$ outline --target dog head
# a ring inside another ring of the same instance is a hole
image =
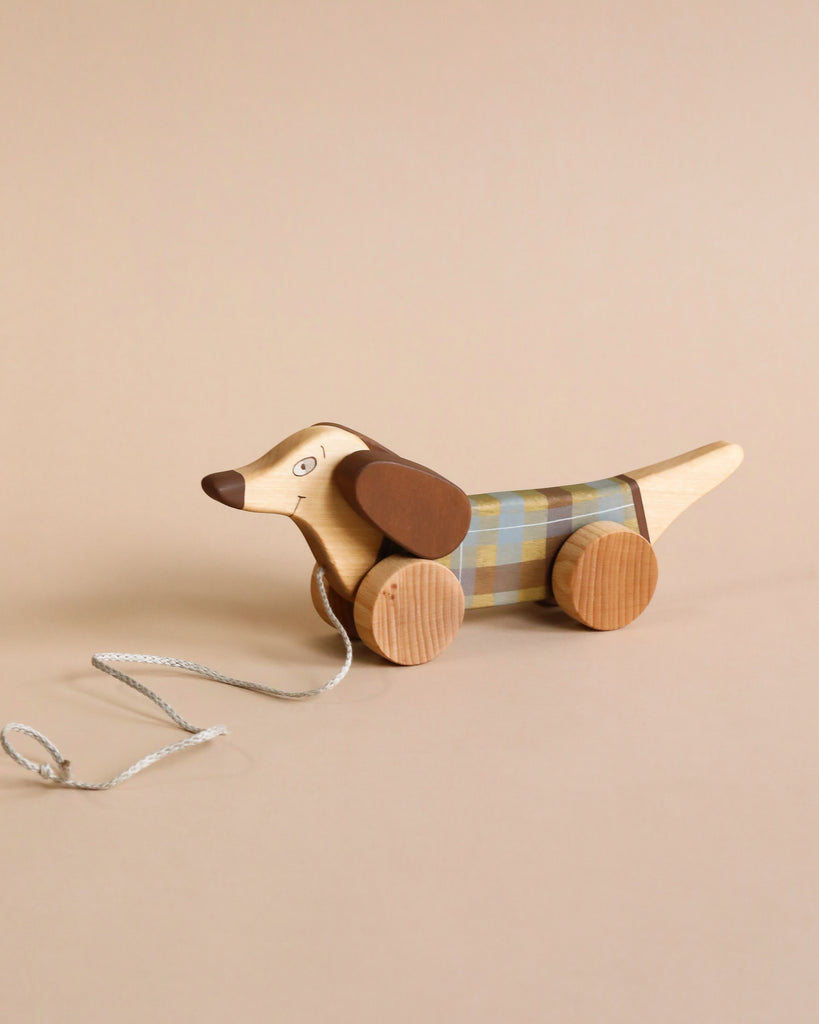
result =
[[[293,434],[257,460],[238,469],[212,474],[203,478],[202,487],[209,496],[229,506],[250,511],[289,515],[309,536],[335,529],[353,513],[358,521],[379,532],[410,553],[425,558],[439,558],[453,551],[461,542],[469,526],[471,511],[469,499],[460,488],[428,468],[408,461],[368,437],[336,424],[320,423]]]

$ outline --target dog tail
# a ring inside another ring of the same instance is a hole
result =
[[[718,441],[662,462],[650,465],[626,474],[638,484],[643,504],[650,541],[654,543],[672,522],[692,504],[730,476],[742,462],[744,450],[736,443]]]

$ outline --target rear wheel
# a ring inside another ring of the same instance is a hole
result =
[[[648,605],[654,593],[658,574],[656,557],[650,543],[637,533],[620,524],[600,520],[580,528],[567,539],[558,553],[552,572],[552,588],[557,603],[568,614],[590,628],[604,630],[621,628],[637,618]]]

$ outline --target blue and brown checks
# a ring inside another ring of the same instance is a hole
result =
[[[649,539],[638,484],[627,475],[578,485],[473,495],[470,499],[472,514],[469,530],[460,546],[452,553],[438,560],[456,574],[464,591],[466,608],[482,607],[540,600],[552,600],[551,569],[559,547],[570,534],[588,523],[603,520],[620,523]]]

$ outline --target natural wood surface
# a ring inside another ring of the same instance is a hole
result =
[[[416,665],[430,661],[451,643],[461,625],[464,613],[464,595],[458,580],[450,570],[436,562],[400,556],[390,556],[377,564],[362,581],[355,601],[354,616],[359,635],[367,646],[392,662],[403,665]]]
[[[293,434],[260,458],[238,470],[245,481],[244,510],[288,515],[301,530],[317,562],[326,567],[329,584],[343,597],[352,600],[360,580],[376,561],[383,538],[381,531],[354,511],[341,494],[333,478],[334,469],[344,457],[364,447],[364,442],[355,434],[342,428],[319,424]]]
[[[555,598],[564,612],[586,625],[599,631],[619,628],[633,621],[647,606],[653,595],[657,580],[657,561],[651,545],[637,533],[617,523],[604,521],[587,524],[570,536],[559,551],[552,573],[552,585]]]
[[[385,536],[402,548],[421,557],[437,558],[458,546],[468,528],[471,516],[470,500],[459,487],[433,471],[401,457],[370,439],[338,424],[319,423],[291,435],[260,458],[236,470],[211,474],[202,481],[207,494],[229,506],[250,511],[282,514],[291,517],[305,537],[318,563],[326,567],[328,582],[339,595],[351,601],[363,576],[376,562]]]
[[[744,450],[737,444],[720,440],[673,458],[632,471],[627,474],[638,483],[643,502],[650,541],[654,543],[670,524],[688,507],[728,477],[742,462]]]

